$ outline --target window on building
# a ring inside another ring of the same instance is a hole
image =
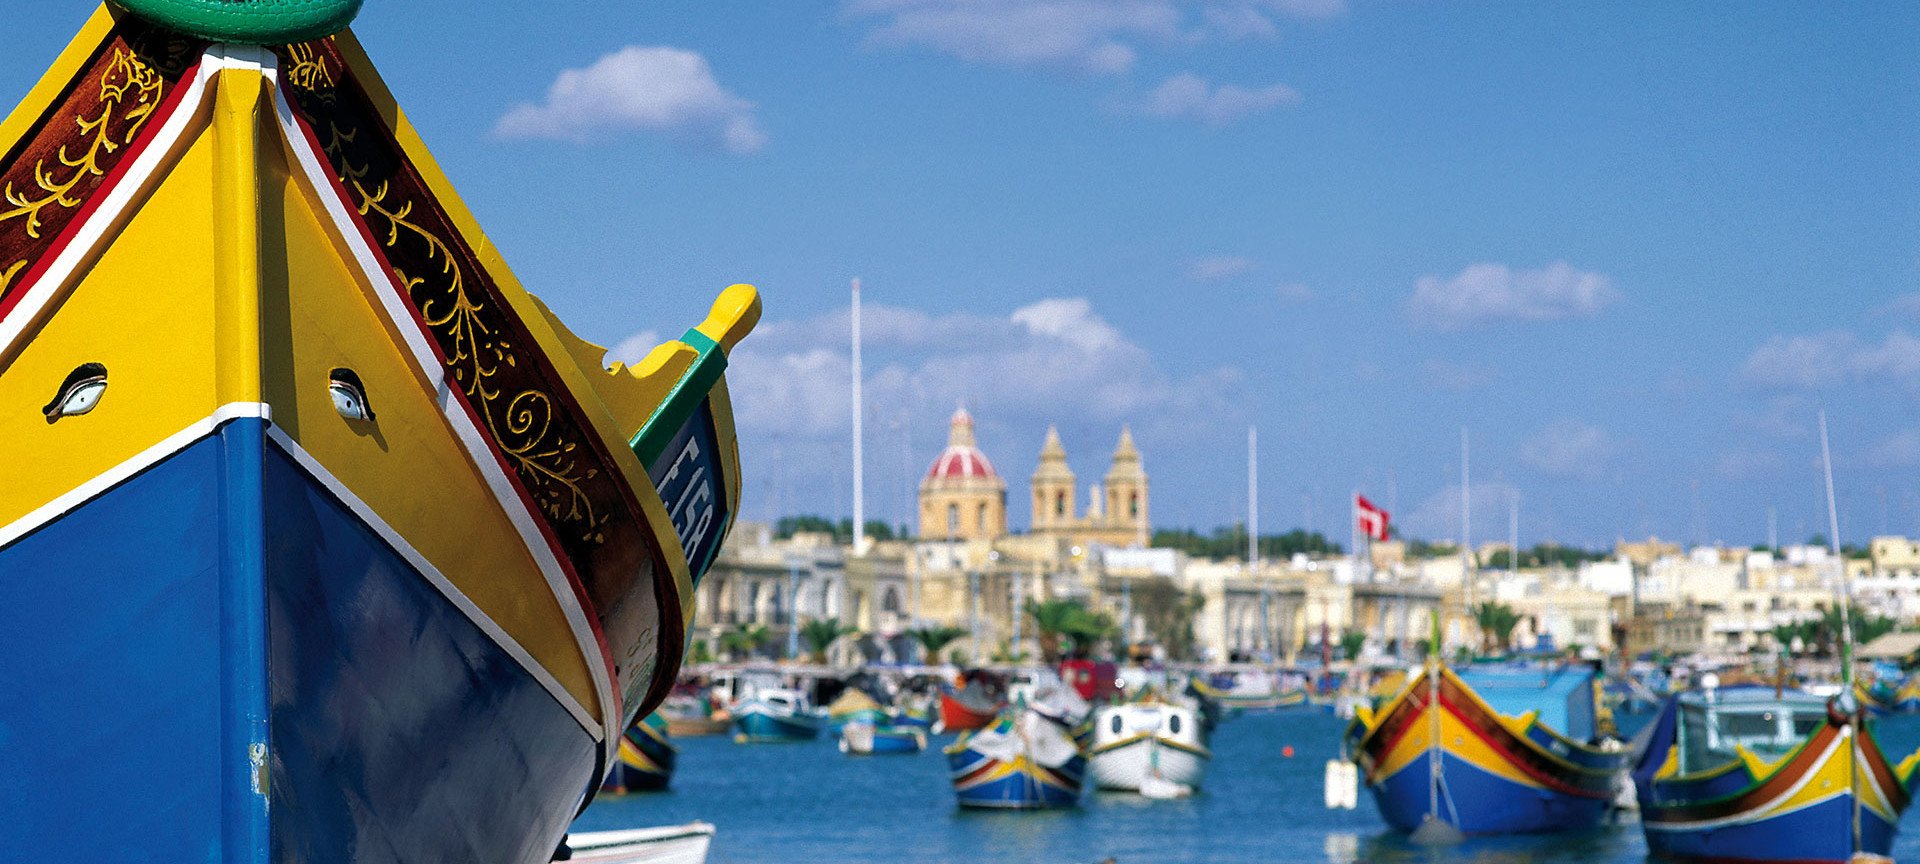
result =
[[[1139,495],[1136,493],[1129,497],[1129,516],[1135,518],[1139,517]]]
[[[984,535],[990,532],[988,521],[988,505],[984,504],[979,504],[977,510],[976,526],[980,533]]]
[[[949,504],[947,513],[948,533],[950,536],[959,534],[959,510],[957,504]]]
[[[1054,515],[1058,517],[1062,517],[1066,516],[1066,505],[1064,492],[1056,492],[1054,504]]]

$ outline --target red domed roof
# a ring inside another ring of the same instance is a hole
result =
[[[927,479],[997,478],[997,473],[983,452],[976,446],[971,415],[962,408],[953,415],[950,425],[950,444],[933,463],[927,474]]]

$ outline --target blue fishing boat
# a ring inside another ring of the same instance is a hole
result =
[[[1866,711],[1837,699],[1754,684],[1682,694],[1668,699],[1637,758],[1633,771],[1648,847],[1658,855],[1695,860],[1770,862],[1846,862],[1860,855],[1889,857],[1899,817],[1910,802],[1918,752],[1893,765],[1872,733]]]
[[[856,723],[871,725],[884,724],[890,720],[889,711],[864,691],[856,687],[849,687],[827,705],[827,730],[830,735],[839,736],[846,726]]]
[[[1550,832],[1591,827],[1599,823],[1613,800],[1625,756],[1596,747],[1596,677],[1587,668],[1558,666],[1473,668],[1458,674],[1444,664],[1430,659],[1427,668],[1377,713],[1359,705],[1346,743],[1389,826],[1410,833],[1434,823],[1471,835]]]
[[[965,733],[945,751],[959,805],[968,808],[1003,809],[1046,809],[1078,806],[1087,760],[1067,724],[1019,704],[1001,712],[988,726]]]
[[[640,791],[663,791],[669,786],[677,758],[677,748],[670,742],[666,719],[656,712],[631,725],[620,742],[616,763],[602,784],[601,792],[619,794]]]
[[[747,285],[726,290],[707,321],[633,367],[603,365],[606,350],[576,337],[512,276],[347,28],[360,0],[119,0],[100,7],[0,127],[0,561],[0,727],[0,840],[10,861],[549,861],[582,800],[608,772],[625,728],[665,698],[681,662],[696,587],[736,513],[741,480],[723,371],[727,352],[757,321],[760,301]],[[397,49],[420,56],[467,53],[427,42]],[[102,797],[103,759],[124,779]]]
[[[924,728],[911,726],[903,727],[865,722],[855,722],[844,725],[839,734],[839,746],[842,752],[852,755],[901,755],[918,753],[924,750],[927,744],[927,733]]]
[[[735,740],[744,743],[765,743],[814,740],[820,735],[823,720],[811,710],[806,695],[796,690],[763,688],[748,697],[733,704],[731,710],[736,731]]]

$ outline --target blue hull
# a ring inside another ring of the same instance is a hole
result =
[[[10,860],[245,863],[334,861],[543,860],[565,832],[573,807],[594,778],[599,746],[559,702],[430,583],[264,435],[264,421],[237,420],[0,550],[0,649],[7,657],[7,684],[0,693],[0,828]],[[101,787],[102,764],[121,776],[158,780]]]
[[[1671,857],[1713,861],[1774,862],[1847,862],[1852,855],[1851,840],[1852,797],[1844,795],[1828,801],[1764,821],[1709,830],[1662,830],[1656,822],[1643,823],[1650,851]],[[1871,809],[1861,809],[1861,851],[1890,857],[1895,829]]]
[[[1077,807],[1086,766],[1085,757],[1076,756],[1057,769],[1017,768],[1001,778],[971,784],[965,778],[978,772],[994,770],[997,761],[969,749],[947,754],[959,806],[970,808],[1023,810]],[[1039,776],[1038,771],[1049,771],[1050,777]]]
[[[1439,817],[1468,834],[1537,833],[1590,828],[1598,824],[1607,812],[1610,801],[1522,785],[1490,773],[1450,754],[1443,756],[1444,793],[1440,796]],[[1420,757],[1397,773],[1370,787],[1383,818],[1395,829],[1410,832],[1420,827],[1431,808],[1431,773],[1427,759]]]
[[[753,742],[803,741],[816,739],[821,731],[820,725],[807,719],[777,717],[760,713],[746,713],[736,717],[735,724],[738,735],[742,740]]]
[[[919,739],[911,735],[890,734],[883,732],[876,734],[872,743],[872,753],[877,755],[882,754],[911,754],[918,753],[923,749]]]

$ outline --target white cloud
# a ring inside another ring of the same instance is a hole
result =
[[[1087,298],[1047,298],[997,316],[966,312],[945,314],[870,302],[864,308],[869,477],[876,507],[890,507],[888,496],[910,489],[947,435],[946,421],[955,404],[964,402],[979,421],[982,444],[1016,490],[1048,424],[1059,423],[1079,459],[1104,455],[1079,448],[1110,445],[1121,424],[1130,423],[1148,452],[1215,430],[1230,441],[1244,428],[1242,381],[1236,368],[1220,367],[1190,375],[1176,375],[1102,316]],[[731,355],[728,376],[749,477],[766,485],[753,490],[755,519],[776,506],[799,512],[828,509],[833,500],[795,501],[795,489],[840,489],[848,456],[850,364],[848,309],[806,318],[764,322]],[[773,484],[783,484],[788,498],[780,501]]]
[[[1206,79],[1191,73],[1181,73],[1167,79],[1131,107],[1139,113],[1158,118],[1197,121],[1216,128],[1225,127],[1247,116],[1267,111],[1282,105],[1297,104],[1301,98],[1298,91],[1281,83],[1258,88],[1247,88],[1232,84],[1212,85]]]
[[[562,70],[550,87],[543,103],[520,103],[499,119],[493,133],[507,139],[544,139],[583,142],[622,132],[665,133],[721,147],[738,155],[762,149],[768,139],[755,117],[753,104],[721,86],[706,59],[696,52],[669,47],[629,46],[602,57],[586,68]]]
[[[1051,66],[1096,74],[1119,74],[1132,69],[1146,48],[1191,46],[1215,39],[1271,38],[1278,33],[1273,18],[1322,19],[1344,13],[1345,0],[843,0],[842,8],[849,17],[869,25],[868,42],[885,47],[930,49],[970,62],[1013,67]]]
[[[1408,308],[1416,322],[1439,329],[1455,330],[1498,321],[1549,321],[1593,317],[1620,300],[1622,295],[1605,275],[1578,270],[1565,262],[1556,262],[1538,270],[1514,270],[1500,263],[1475,263],[1449,279],[1429,275],[1418,280]]]
[[[1769,450],[1737,450],[1720,454],[1715,463],[1714,470],[1717,476],[1730,481],[1764,480],[1777,477],[1787,469],[1787,460],[1780,452]]]
[[[1460,536],[1462,503],[1460,485],[1452,484],[1426,497],[1402,519],[1398,519],[1407,536],[1439,541],[1457,542]],[[1471,530],[1477,538],[1476,545],[1489,539],[1504,539],[1515,488],[1509,483],[1476,481],[1471,484]]]
[[[1920,321],[1920,293],[1905,295],[1894,300],[1887,304],[1886,311],[1899,316],[1914,320]]]
[[[645,330],[618,343],[609,350],[606,356],[608,362],[617,362],[631,366],[637,363],[662,342],[656,330]]]
[[[1283,283],[1275,288],[1275,296],[1283,303],[1291,305],[1303,304],[1312,301],[1315,295],[1310,287],[1302,283]]]
[[[1604,476],[1620,447],[1605,430],[1597,426],[1569,419],[1562,419],[1552,423],[1521,445],[1519,455],[1523,463],[1549,476],[1585,479],[1596,479]]]
[[[1210,256],[1196,260],[1189,271],[1189,277],[1195,281],[1207,282],[1224,280],[1247,273],[1257,267],[1257,262],[1250,258],[1239,256]]]
[[[1863,342],[1852,332],[1835,330],[1807,335],[1773,337],[1751,353],[1742,370],[1742,380],[1759,387],[1782,389],[1818,389],[1852,381],[1871,383],[1891,383],[1920,386],[1920,339],[1904,330],[1894,330],[1877,344]]]

